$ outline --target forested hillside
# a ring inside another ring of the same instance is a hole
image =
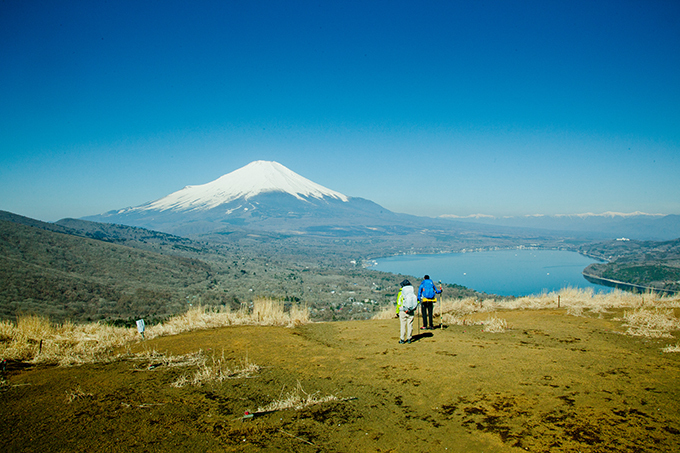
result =
[[[93,320],[126,318],[136,316],[151,318],[166,316],[183,308],[186,296],[195,291],[207,288],[214,272],[211,266],[205,262],[195,259],[163,255],[114,244],[82,238],[0,220],[0,315],[6,319],[21,312],[44,314],[56,320],[71,319]]]
[[[581,252],[608,262],[592,264],[583,271],[586,276],[622,282],[638,286],[637,290],[643,290],[648,289],[675,293],[680,292],[680,238],[672,241],[655,242],[651,241],[635,241],[621,240],[598,243],[582,247]]]
[[[199,304],[234,310],[248,307],[254,298],[263,297],[308,305],[315,320],[367,319],[383,306],[393,302],[401,277],[362,268],[360,260],[351,260],[351,256],[359,251],[357,245],[312,240],[298,246],[285,238],[258,238],[245,235],[220,244],[200,242],[137,228],[73,220],[61,221],[57,224],[45,223],[4,213],[0,222],[0,317],[10,319],[21,313],[34,313],[48,316],[54,320],[98,320],[129,323],[140,316],[150,321],[185,311],[189,306]],[[475,295],[479,293],[452,284],[447,290],[449,295]]]

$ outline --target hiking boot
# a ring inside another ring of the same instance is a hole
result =
[[[399,342],[399,344],[404,344],[405,342],[405,341],[400,339]]]
[[[409,338],[407,341],[408,344],[411,344],[412,342],[411,338],[410,340]]]

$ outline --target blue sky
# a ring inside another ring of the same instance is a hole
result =
[[[254,160],[274,160],[317,183],[350,196],[368,198],[394,211],[428,216],[481,214],[502,215],[600,213],[606,211],[680,214],[680,1],[380,1],[219,1],[215,2],[131,1],[8,1],[0,2],[0,209],[47,221],[91,215],[155,200],[188,185],[205,184]]]

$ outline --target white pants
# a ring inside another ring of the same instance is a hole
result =
[[[400,321],[400,340],[405,341],[410,340],[412,337],[413,327],[414,315],[409,315],[404,311],[400,311],[399,315]]]

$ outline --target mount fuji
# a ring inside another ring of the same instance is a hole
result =
[[[345,235],[367,234],[376,229],[382,230],[396,227],[398,219],[402,229],[404,220],[416,217],[394,213],[366,199],[350,197],[322,186],[292,171],[279,163],[270,161],[256,161],[206,184],[186,187],[157,200],[140,205],[83,218],[86,220],[135,226],[182,236],[195,235],[238,228],[300,234]]]

